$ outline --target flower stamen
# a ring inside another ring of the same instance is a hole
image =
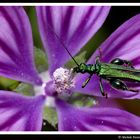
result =
[[[75,87],[75,82],[72,76],[72,70],[65,69],[61,67],[57,69],[56,69],[54,73],[53,74],[53,83],[54,87],[58,94],[59,93],[70,93],[71,89],[71,88]]]

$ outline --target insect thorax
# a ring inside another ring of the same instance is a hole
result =
[[[79,66],[74,68],[74,71],[78,73],[87,73],[91,74],[96,72],[95,67],[95,65],[91,64],[89,64],[81,63]]]
[[[93,64],[87,64],[85,70],[85,72],[90,73],[95,73],[96,69],[95,71],[95,65]]]

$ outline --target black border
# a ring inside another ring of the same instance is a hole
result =
[[[5,134],[0,135],[0,139],[3,140],[3,139],[16,140],[22,139],[25,140],[31,140],[31,139],[35,140],[39,139],[40,140],[58,140],[60,138],[62,140],[70,139],[74,139],[77,138],[75,139],[85,140],[89,139],[90,140],[110,140],[108,139],[113,140],[139,140],[140,138],[140,134],[72,134],[74,135],[66,134],[49,134],[45,133],[47,134],[21,134],[19,135],[15,134],[11,134],[3,135]]]

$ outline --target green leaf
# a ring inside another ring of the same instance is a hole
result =
[[[93,96],[84,95],[79,93],[74,93],[76,94],[72,94],[72,95],[68,102],[71,104],[72,104],[79,107],[91,107],[95,105],[96,103],[96,101]]]
[[[8,78],[2,77],[0,77],[0,89],[3,90],[12,90],[16,88],[18,86],[19,82]]]
[[[38,28],[38,25],[36,12],[35,7],[31,7],[27,6],[29,7],[25,7],[27,13],[30,20],[31,25],[32,29],[33,39],[35,46],[37,46],[39,48],[43,48],[42,42],[40,36],[40,32]]]
[[[33,86],[25,83],[20,83],[16,88],[15,90],[14,88],[14,91],[20,94],[27,96],[33,96],[34,95],[34,91]]]
[[[46,71],[48,68],[47,58],[45,52],[39,48],[36,48],[35,46],[35,63],[38,71],[41,72]]]
[[[43,118],[49,122],[49,124],[50,124],[55,128],[57,128],[58,120],[56,110],[54,108],[46,107],[45,106],[44,111]]]

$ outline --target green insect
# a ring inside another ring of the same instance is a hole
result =
[[[83,84],[82,87],[84,88],[88,83],[93,75],[94,74],[95,74],[100,77],[100,83],[99,81],[100,86],[100,90],[103,96],[106,96],[107,99],[107,93],[105,93],[102,82],[102,79],[107,80],[114,89],[120,90],[124,90],[134,92],[139,92],[139,90],[128,87],[125,82],[127,81],[134,82],[140,82],[140,70],[138,70],[133,67],[131,62],[126,60],[121,60],[123,59],[117,58],[113,59],[110,63],[104,63],[100,61],[100,57],[98,56],[96,59],[95,64],[88,64],[82,63],[78,66],[74,68],[74,72],[79,73],[83,73],[81,74],[88,73],[89,75],[89,76]]]
[[[133,82],[140,83],[140,70],[135,69],[132,64],[131,61],[125,60],[121,60],[123,59],[117,58],[113,59],[110,63],[106,63],[99,61],[101,60],[101,52],[99,49],[100,55],[100,56],[97,56],[95,62],[95,64],[89,64],[81,63],[80,66],[71,54],[64,43],[56,33],[50,28],[62,45],[71,57],[75,63],[76,63],[77,67],[73,68],[73,72],[85,74],[86,73],[90,74],[89,75],[89,76],[82,85],[82,88],[84,88],[88,83],[93,75],[95,74],[99,77],[100,81],[99,80],[101,94],[107,98],[107,94],[104,90],[102,82],[103,79],[109,82],[112,87],[117,90],[121,90],[135,92],[139,92],[139,90],[128,87],[126,83],[128,81]]]

